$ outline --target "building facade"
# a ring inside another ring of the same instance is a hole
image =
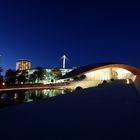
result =
[[[56,81],[62,76],[72,71],[74,69],[70,69],[56,68],[42,68],[41,70],[42,72],[40,73],[43,73],[43,76],[40,77],[42,77],[41,79],[37,78],[36,79],[34,82],[35,83],[42,83],[46,84],[58,82]],[[33,75],[40,70],[36,69],[29,69],[25,71],[28,73],[28,78],[29,80],[32,76]],[[33,82],[32,80],[31,82]]]
[[[71,80],[72,81],[71,86],[73,88],[75,88],[79,86],[83,88],[95,87],[103,83],[104,82],[108,82],[116,80],[126,80],[126,83],[130,83],[130,81],[136,82],[135,81],[137,77],[140,77],[140,69],[134,67],[126,64],[110,63],[100,63],[98,64],[94,64],[88,65],[81,67],[78,68],[72,71],[65,75],[60,79],[62,82],[67,79]],[[79,80],[74,80],[77,79]]]
[[[24,59],[20,59],[16,61],[16,70],[21,70],[19,71],[24,70],[31,69],[32,65],[31,61],[29,60]]]

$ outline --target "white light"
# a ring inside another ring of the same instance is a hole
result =
[[[135,76],[137,75],[133,76],[132,80],[133,80],[134,83],[135,81],[137,76]]]
[[[86,77],[91,78],[89,79],[100,80],[108,80],[114,77],[111,76],[113,76],[112,71],[110,74],[110,69],[109,68],[105,68],[100,70],[95,70],[94,72],[94,70],[90,72],[85,73]],[[117,79],[130,79],[131,77],[132,72],[131,74],[131,72],[125,69],[119,68],[112,68],[113,72],[114,72],[118,75],[114,78]],[[133,79],[135,79],[134,77]]]
[[[127,84],[131,84],[130,83],[129,79],[125,79],[127,80]]]
[[[44,79],[43,84],[47,84],[47,83]]]

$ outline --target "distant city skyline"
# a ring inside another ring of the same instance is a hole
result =
[[[83,2],[75,1],[57,1],[33,0],[35,1],[29,0],[20,1],[14,0],[5,0],[0,3],[0,55],[0,64],[4,70],[11,68],[11,69],[15,69],[17,59],[28,59],[32,61],[33,67],[41,66],[42,67],[62,67],[62,62],[58,60],[64,53],[70,60],[65,67],[69,67],[68,68],[81,66],[94,63],[103,62],[118,62],[128,64],[140,68],[140,62],[139,64],[140,56],[139,54],[140,50],[140,34],[140,2],[126,2],[120,1],[114,2],[104,1],[88,2],[90,1]]]

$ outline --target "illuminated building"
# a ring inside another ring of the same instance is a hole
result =
[[[64,68],[66,69],[62,68],[42,68],[42,69],[44,72],[44,78],[45,79],[41,80],[36,79],[35,82],[36,83],[42,83],[46,84],[51,83],[55,83],[59,78],[59,75],[58,77],[53,74],[53,70],[56,69],[54,70],[59,71],[61,76],[60,77],[63,76],[73,70],[74,69],[68,69]],[[37,69],[29,69],[27,70],[28,76],[29,77],[35,72],[39,70]]]
[[[31,64],[32,66],[31,61],[24,59],[20,59],[16,61],[16,70],[24,70],[31,69]]]
[[[92,80],[102,80],[119,79],[132,79],[136,75],[140,75],[140,70],[132,66],[131,66],[124,64],[108,63],[101,63],[99,64],[94,64],[81,67],[78,68],[74,70],[62,77],[62,78],[66,79],[64,78],[69,78],[84,75],[88,78]]]
[[[112,63],[101,63],[97,64],[93,64],[77,68],[63,76],[60,80],[63,81],[68,79],[71,80],[76,81],[71,84],[74,87],[80,86],[84,88],[93,87],[98,86],[98,85],[103,83],[103,81],[107,81],[105,82],[116,80],[126,80],[127,85],[128,84],[130,80],[134,82],[135,82],[136,78],[140,77],[140,71],[139,69],[129,65],[124,64]],[[84,81],[81,77],[85,76]],[[74,80],[75,78],[80,80]]]

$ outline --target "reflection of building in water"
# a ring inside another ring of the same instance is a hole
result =
[[[32,101],[38,99],[46,99],[47,98],[56,96],[67,93],[68,91],[63,90],[65,89],[45,89],[43,90],[29,90],[25,91],[25,101],[30,102],[28,101]],[[70,93],[70,90],[69,91]]]
[[[25,90],[13,91],[9,91],[5,93],[1,94],[0,95],[0,107],[9,104],[7,103],[11,103],[9,105],[13,104],[17,104],[25,102],[31,102],[35,100],[45,99],[48,98],[56,96],[67,93],[67,92],[71,92],[71,90],[67,91],[69,90],[61,89],[45,89],[43,90]]]

